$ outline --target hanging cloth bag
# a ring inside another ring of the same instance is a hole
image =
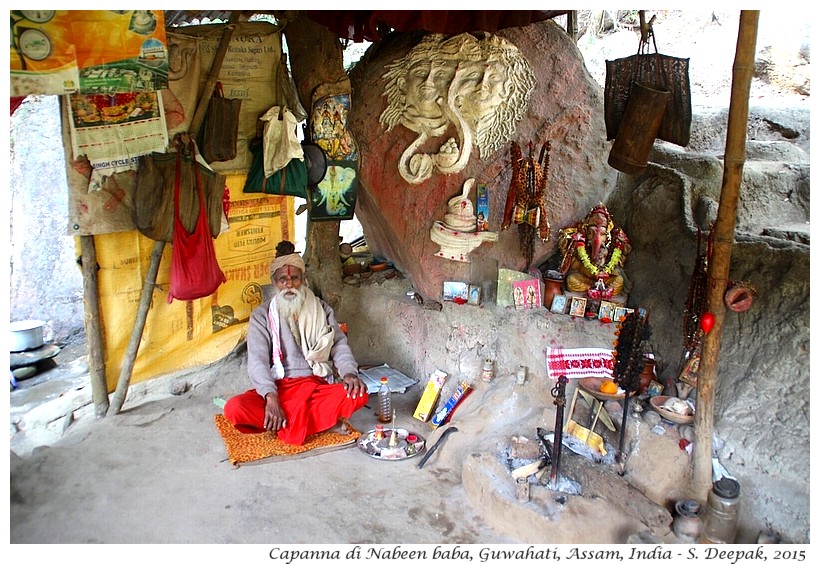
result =
[[[646,43],[640,39],[638,54],[606,62],[605,97],[605,120],[607,140],[615,139],[624,116],[633,84],[639,82],[655,89],[667,91],[671,94],[656,138],[684,147],[689,144],[692,118],[689,72],[689,59],[669,56],[658,53],[654,33],[651,34],[655,53],[647,52]]]
[[[233,99],[224,98],[222,82],[216,82],[213,94],[209,102],[199,135],[198,142],[202,155],[208,163],[230,161],[237,157],[237,145],[241,104],[242,100],[237,98]]]
[[[260,137],[249,142],[249,150],[252,156],[251,164],[243,190],[244,193],[263,193],[299,197],[308,200],[307,182],[308,178],[308,170],[304,160],[292,157],[285,167],[277,171],[269,177],[265,177],[263,158],[263,142]]]
[[[198,167],[194,166],[197,190],[199,195],[199,214],[193,231],[189,233],[181,221],[179,214],[179,203],[181,158],[179,150],[176,163],[176,178],[174,190],[174,223],[168,304],[175,300],[192,300],[211,295],[226,279],[218,263],[208,223],[205,201],[199,174]],[[196,148],[191,140],[191,154],[195,155]]]
[[[225,177],[208,168],[192,154],[183,151],[184,146],[175,135],[174,144],[177,152],[161,153],[156,152],[140,157],[134,192],[133,222],[137,230],[148,238],[169,243],[173,242],[174,220],[174,198],[175,186],[179,183],[182,222],[188,230],[193,230],[199,215],[199,199],[196,186],[195,171],[202,183],[206,201],[208,223],[213,237],[217,237],[222,230],[222,220],[224,216]],[[181,157],[181,174],[176,172]]]

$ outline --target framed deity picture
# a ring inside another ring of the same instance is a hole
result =
[[[649,313],[647,309],[642,307],[637,309],[639,318],[641,322],[645,324],[648,323],[648,319]]]
[[[446,281],[443,284],[443,301],[459,301],[463,300],[462,303],[466,303],[468,300],[468,284],[464,282]]]
[[[579,297],[573,297],[571,301],[570,306],[569,315],[577,317],[584,317],[586,308],[587,299]]]
[[[699,367],[700,356],[696,355],[688,360],[682,372],[679,377],[680,381],[694,387],[697,386],[697,374]]]
[[[649,382],[647,390],[648,395],[652,397],[663,395],[664,390],[664,386],[659,382],[655,380]]]
[[[550,310],[554,313],[564,314],[566,312],[567,302],[567,296],[563,294],[558,294],[553,297],[552,304]]]
[[[476,306],[480,304],[481,289],[479,286],[469,285],[468,292],[468,304],[472,305],[476,305]]]
[[[614,307],[613,317],[613,321],[618,322],[624,321],[628,313],[627,308],[618,306],[619,307]]]
[[[598,313],[598,319],[607,322],[612,322],[615,308],[615,304],[613,302],[605,301],[601,301],[600,306]]]
[[[514,303],[517,310],[541,308],[542,304],[541,295],[542,297],[541,283],[537,278],[520,281],[515,281],[512,283],[513,289]]]

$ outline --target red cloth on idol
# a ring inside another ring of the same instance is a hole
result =
[[[343,384],[330,384],[324,379],[316,375],[308,377],[284,378],[277,382],[279,401],[287,420],[287,426],[277,432],[277,437],[288,444],[301,445],[308,436],[329,429],[335,425],[340,417],[347,418],[367,403],[369,397],[367,393],[355,399],[347,397]],[[224,416],[242,433],[264,433],[265,401],[253,388],[228,400],[224,408]]]

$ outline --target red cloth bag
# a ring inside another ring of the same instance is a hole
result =
[[[193,232],[189,233],[181,222],[179,212],[180,171],[181,163],[181,146],[176,161],[174,195],[174,223],[172,247],[172,257],[168,303],[174,300],[192,300],[211,295],[226,279],[217,261],[209,226],[205,200],[195,156],[196,146],[191,140],[191,154],[199,198],[200,210]]]

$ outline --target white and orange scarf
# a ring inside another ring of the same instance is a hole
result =
[[[299,313],[297,322],[302,351],[314,374],[326,378],[332,375],[333,371],[330,359],[330,354],[334,341],[334,329],[329,325],[321,302],[308,287],[304,285],[305,297],[305,302]],[[274,297],[270,303],[268,314],[268,322],[272,338],[272,359],[275,379],[280,379],[284,377],[284,369],[282,363],[281,341],[279,336],[280,320],[278,308],[278,297]]]

